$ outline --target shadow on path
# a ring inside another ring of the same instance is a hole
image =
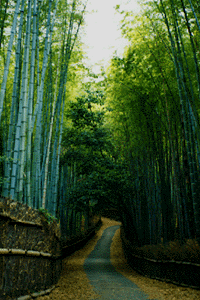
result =
[[[101,295],[100,300],[145,300],[149,299],[148,297],[138,286],[115,270],[111,263],[110,258],[110,249],[113,237],[116,231],[120,226],[112,226],[104,230],[103,234],[101,238],[97,243],[94,249],[85,261],[84,266],[85,271],[93,287],[95,292]]]

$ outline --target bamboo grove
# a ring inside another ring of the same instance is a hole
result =
[[[124,16],[121,27],[122,33],[128,41],[123,57],[114,56],[106,72],[102,72],[100,80],[95,83],[94,77],[82,63],[81,42],[79,38],[79,30],[82,24],[86,3],[77,0],[1,0],[0,13],[0,113],[1,125],[0,129],[1,187],[2,195],[24,203],[34,208],[46,210],[54,217],[59,219],[63,235],[67,237],[75,235],[90,225],[91,211],[100,211],[106,207],[117,208],[120,212],[127,236],[139,245],[166,243],[178,238],[182,243],[186,239],[200,239],[200,207],[199,196],[200,177],[199,173],[200,159],[200,124],[199,120],[200,80],[199,62],[200,58],[200,6],[197,0],[141,0],[143,10],[137,15],[132,12],[120,11],[120,5],[115,8]]]
[[[70,59],[74,60],[74,50],[79,42],[78,37],[79,30],[82,23],[86,4],[80,1],[44,0],[19,0],[15,1],[3,0],[0,3],[0,80],[1,84],[0,97],[1,143],[1,176],[3,180],[1,184],[1,192],[3,196],[11,198],[37,209],[45,209],[52,215],[59,218],[58,211],[66,216],[66,212],[61,211],[58,207],[62,205],[57,199],[60,170],[60,161],[66,87],[68,79]]]
[[[134,188],[134,198],[123,202],[131,214],[132,224],[127,218],[127,233],[130,234],[130,226],[135,226],[139,245],[164,243],[178,238],[182,242],[186,239],[200,239],[200,185],[199,126],[200,75],[199,71],[200,51],[200,28],[199,24],[200,14],[199,1],[181,0],[154,1],[143,1],[143,11],[139,16],[129,12],[121,12],[124,16],[122,24],[122,32],[129,42],[124,54],[123,58],[114,57],[107,73],[107,92],[108,102],[113,111],[110,115],[110,125],[114,127],[113,134],[121,156],[128,164]],[[120,7],[117,8],[120,13]]]

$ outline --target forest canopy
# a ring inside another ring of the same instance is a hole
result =
[[[2,0],[0,10],[0,78],[1,86],[0,97],[1,141],[0,145],[1,165],[1,194],[38,209],[42,207],[59,219],[64,231],[73,219],[76,224],[72,231],[80,230],[83,219],[88,226],[91,212],[98,212],[107,207],[114,207],[119,209],[127,234],[131,235],[129,228],[134,228],[138,244],[158,244],[161,240],[167,242],[176,238],[181,240],[193,238],[200,239],[199,167],[200,163],[199,145],[200,141],[199,128],[200,74],[199,70],[200,52],[200,6],[199,1],[183,0],[141,0],[142,9],[139,15],[129,11],[122,11],[118,4],[115,9],[123,16],[121,27],[122,35],[129,41],[122,57],[114,55],[107,69],[96,75],[83,63],[84,55],[80,31],[87,8],[85,1],[41,0]]]

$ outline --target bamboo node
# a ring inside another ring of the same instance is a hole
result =
[[[0,248],[0,255],[4,254],[8,254],[9,252],[9,250],[8,249]]]
[[[12,254],[22,255],[26,254],[26,251],[21,249],[12,249],[11,252],[12,250]]]
[[[40,252],[38,251],[27,250],[26,254],[30,256],[40,256]]]
[[[51,257],[52,255],[53,254],[42,252],[40,252],[41,256],[47,257]]]

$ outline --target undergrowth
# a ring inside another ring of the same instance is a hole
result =
[[[57,222],[58,222],[57,218],[50,214],[46,209],[40,208],[38,209],[40,213],[42,213],[49,225],[50,224],[54,222],[54,221]]]
[[[166,245],[162,244],[163,243],[156,245],[146,245],[142,247],[139,248],[135,247],[133,249],[133,254],[143,257],[151,259],[162,260],[171,260],[189,262],[200,264],[200,246],[196,240],[194,239],[187,239],[183,245],[179,240],[172,241],[170,242]]]

